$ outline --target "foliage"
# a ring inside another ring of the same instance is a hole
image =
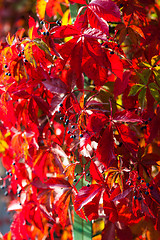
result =
[[[29,28],[27,37],[24,29],[20,29],[12,36],[9,32],[5,43],[1,43],[0,66],[0,153],[3,164],[7,171],[5,177],[1,179],[1,188],[7,188],[4,193],[9,199],[8,211],[14,211],[14,218],[9,233],[5,234],[4,239],[73,239],[73,234],[77,231],[76,220],[83,225],[88,221],[88,225],[81,230],[86,234],[87,228],[91,229],[90,221],[92,221],[92,240],[99,239],[118,240],[133,239],[160,239],[160,151],[160,51],[159,37],[160,3],[153,0],[93,0],[88,3],[84,0],[61,0],[53,1],[37,0],[36,10],[39,20],[30,17],[28,21]]]

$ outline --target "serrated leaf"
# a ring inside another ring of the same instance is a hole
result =
[[[122,122],[120,123],[125,122],[130,122],[134,123],[137,122],[141,122],[141,123],[143,122],[141,118],[136,114],[130,111],[123,110],[123,111],[116,112],[113,117],[113,121],[116,122]]]
[[[134,96],[145,86],[141,84],[135,84],[137,85],[133,85],[128,95],[129,96]]]
[[[36,68],[37,66],[33,53],[32,47],[33,45],[33,43],[29,42],[29,43],[25,45],[24,52],[26,60],[29,62]],[[33,27],[32,28],[33,30]]]
[[[91,160],[90,168],[90,172],[92,177],[97,183],[101,183],[101,185],[104,181],[104,180],[98,168],[94,162],[92,161]]]
[[[144,87],[139,94],[138,97],[139,102],[142,109],[144,109],[146,101],[146,87]]]
[[[100,162],[101,162],[108,168],[115,160],[114,148],[113,131],[111,125],[109,125],[105,130],[99,142],[98,143],[97,151],[96,154]]]
[[[158,89],[159,91],[159,86],[158,88],[157,84],[153,83],[150,83],[148,86],[151,94],[156,101],[159,102],[160,100],[160,95]]]
[[[93,184],[88,187],[86,186],[81,188],[75,198],[74,206],[76,211],[78,211],[84,206],[90,202],[91,202],[94,197],[100,192],[102,191],[102,187],[97,184]]]
[[[40,39],[37,38],[32,41],[42,50],[47,54],[51,56],[52,56],[46,43],[44,42]]]

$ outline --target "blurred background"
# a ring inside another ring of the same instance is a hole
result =
[[[11,36],[21,27],[26,29],[27,31],[28,27],[27,23],[28,21],[28,17],[31,16],[35,18],[36,18],[36,0],[0,0],[0,44],[3,44],[9,31],[11,34]],[[9,231],[11,222],[12,222],[12,214],[7,213],[7,202],[9,201],[8,196],[5,196],[5,193],[6,189],[0,189],[0,232],[4,235],[5,233]],[[0,159],[0,176],[4,177],[6,174],[6,170],[4,169]]]
[[[36,0],[0,0],[0,40],[1,42],[5,42],[5,38],[10,31],[11,35],[15,33],[18,28],[22,27],[26,29],[28,27],[27,24],[27,20],[29,15],[33,17],[37,16],[36,15]]]

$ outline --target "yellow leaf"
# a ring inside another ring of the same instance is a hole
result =
[[[46,7],[48,1],[46,0],[37,0],[36,10],[37,14],[40,19],[44,19]]]
[[[33,37],[32,39],[33,29],[35,27],[31,27],[30,29],[29,27],[28,34],[29,37],[32,41]]]
[[[35,59],[33,55],[33,51],[32,48],[33,43],[29,42],[28,45],[27,43],[24,49],[25,58],[26,58],[28,62],[30,62],[36,69],[37,65]]]
[[[62,19],[61,18],[62,24],[63,25],[71,24],[72,23],[71,20],[70,11],[68,8],[64,13]]]

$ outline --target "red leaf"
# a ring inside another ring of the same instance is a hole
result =
[[[132,153],[135,157],[138,150],[138,138],[136,136],[135,132],[134,132],[127,126],[123,124],[117,123],[115,123],[115,125],[119,133],[121,138],[124,145],[128,150],[131,154]]]
[[[98,29],[94,28],[86,28],[83,33],[84,36],[88,38],[91,38],[100,39],[104,41],[108,41],[106,34]]]
[[[125,198],[127,195],[128,197],[128,194],[134,189],[131,188],[126,189],[123,193],[121,193],[113,198],[112,201],[118,201]]]
[[[111,0],[92,0],[89,5],[91,9],[96,12],[99,16],[103,18],[107,21],[119,21],[121,20],[121,16],[120,11],[117,5]]]
[[[37,96],[34,95],[32,96],[35,101],[40,109],[47,115],[49,114],[49,111],[50,107],[48,103],[41,98]]]
[[[108,119],[105,114],[101,113],[94,113],[90,115],[88,119],[87,130],[91,132],[97,133],[100,132],[105,125],[107,123]]]
[[[101,192],[97,192],[99,193],[92,199],[92,201],[85,205],[84,208],[85,215],[86,215],[89,221],[96,219],[99,217],[98,211],[99,209],[99,203],[101,195]]]
[[[127,87],[129,80],[130,75],[131,75],[130,71],[125,71],[123,74],[123,75],[122,79],[121,79],[117,77],[116,81],[115,82],[114,89],[114,93],[115,99],[118,95],[122,94]]]
[[[92,200],[98,193],[102,191],[102,187],[101,187],[97,184],[93,184],[88,187],[86,186],[81,188],[75,198],[74,206],[76,211],[80,210],[83,207],[87,204],[92,201]]]
[[[155,185],[153,188],[153,189],[150,190],[150,192],[152,199],[154,199],[159,205],[160,203],[160,192],[159,191],[156,187]]]
[[[111,66],[111,72],[118,78],[122,80],[123,76],[123,66],[122,62],[119,57],[119,55],[118,57],[115,53],[113,54],[109,54],[111,53],[107,51],[107,56],[110,62]]]
[[[74,3],[82,4],[86,4],[86,1],[84,0],[69,0],[69,2]]]
[[[107,22],[108,21],[106,21],[102,18],[97,15],[92,9],[91,10],[89,6],[87,10],[87,15],[91,26],[94,28],[98,29],[102,31],[107,35],[109,35],[109,26]]]
[[[113,132],[112,127],[110,124],[105,130],[99,142],[98,143],[97,151],[96,154],[100,162],[102,162],[107,168],[112,165],[112,164],[115,160],[114,147]]]
[[[100,184],[104,183],[104,180],[96,164],[92,161],[91,160],[90,167],[90,173],[92,177],[97,183],[102,183]]]
[[[32,97],[29,102],[28,109],[28,114],[31,120],[34,122],[38,125],[38,119],[36,110],[35,103]]]
[[[20,240],[27,239],[28,237],[26,223],[23,212],[21,212],[23,211],[19,212],[14,215],[14,219],[11,225],[10,230],[11,228],[12,238],[16,240]]]
[[[126,240],[133,239],[133,237],[131,229],[127,226],[123,226],[123,229],[122,226],[119,227],[121,228],[116,228],[118,238],[120,239],[118,240]]]
[[[41,182],[39,178],[35,178],[32,182],[32,186],[33,185],[38,188],[41,189],[48,189],[53,190],[51,189],[59,188],[70,189],[71,187],[70,183],[64,179],[63,178],[55,177],[56,178],[51,178],[48,180],[44,182]]]
[[[123,111],[116,112],[113,117],[113,121],[116,122],[120,123],[125,122],[129,122],[133,123],[137,122],[141,123],[143,122],[141,118],[142,117],[140,117],[134,113],[130,111],[123,110]]]
[[[108,220],[106,225],[103,231],[102,232],[102,240],[107,240],[105,239],[110,240],[115,240],[115,227],[114,223],[113,223]]]
[[[70,200],[70,196],[71,192],[72,191],[68,190],[64,192],[56,202],[55,205],[56,211],[58,215],[60,222],[63,227],[65,227],[67,219],[68,213],[68,208]]]

